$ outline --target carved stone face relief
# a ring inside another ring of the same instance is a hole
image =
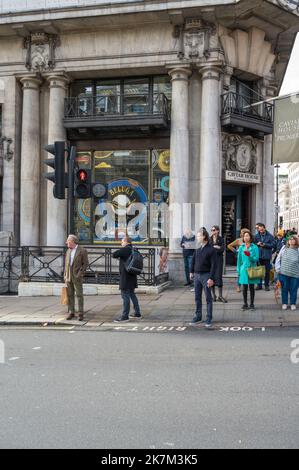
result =
[[[196,31],[192,31],[194,32],[185,32],[184,37],[184,47],[185,55],[190,58],[195,57],[195,58],[204,56],[205,36],[205,32]]]
[[[228,134],[222,134],[223,165],[223,169],[226,170],[236,171],[244,173],[251,173],[255,174],[256,172],[257,157],[256,152],[257,142],[250,136],[242,137],[238,135]]]
[[[31,52],[31,68],[34,70],[38,71],[43,70],[47,70],[48,68],[49,56],[49,45],[43,44],[44,45],[38,44],[36,45],[32,45]]]
[[[251,151],[249,143],[243,143],[237,147],[236,156],[236,164],[240,172],[248,172],[250,168],[251,158]]]
[[[174,30],[174,37],[178,39],[178,57],[181,59],[190,59],[193,61],[205,57],[209,57],[210,53],[209,51],[210,47],[210,39],[211,35],[215,34],[216,30],[214,24],[209,24],[198,18],[189,18],[191,19],[186,19],[185,24],[181,26],[176,26]]]

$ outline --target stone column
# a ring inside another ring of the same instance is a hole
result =
[[[173,280],[177,281],[182,278],[182,250],[179,244],[185,224],[189,225],[184,216],[188,212],[189,194],[189,143],[188,120],[188,98],[189,76],[192,74],[188,67],[179,66],[173,68],[169,71],[172,81],[172,100],[171,123],[170,154],[170,181],[169,232],[169,265],[170,275]]]
[[[189,168],[190,192],[190,202],[195,203],[193,204],[199,203],[200,199],[199,189],[200,185],[200,150],[201,118],[200,114],[201,106],[202,89],[201,78],[198,73],[194,73],[190,79],[189,100],[189,140],[190,162]],[[199,227],[194,227],[196,231]]]
[[[263,197],[264,219],[262,222],[266,225],[267,230],[273,234],[275,223],[275,198],[274,175],[274,168],[271,162],[272,152],[272,135],[266,135],[264,138],[264,143],[263,176]]]
[[[47,77],[50,89],[49,104],[48,144],[52,144],[56,141],[66,141],[66,132],[63,124],[64,110],[64,98],[66,97],[67,85],[69,81],[67,77],[63,75],[51,75]],[[53,183],[48,180],[47,187],[47,246],[61,246],[65,244],[67,225],[67,199],[63,200],[55,199],[53,195]],[[52,230],[54,226],[56,230]]]
[[[201,118],[201,144],[200,153],[201,157],[200,170],[200,190],[201,218],[203,226],[209,231],[214,223],[221,227],[222,191],[222,168],[221,145],[220,116],[219,104],[220,104],[219,88],[220,68],[214,65],[208,65],[203,67],[199,70],[202,76],[202,95]]]
[[[171,157],[170,164],[170,206],[179,205],[176,210],[172,211],[174,217],[170,218],[170,234],[169,247],[171,253],[181,253],[181,249],[179,245],[179,235],[183,229],[182,224],[182,204],[189,202],[189,144],[188,121],[188,78],[191,73],[188,68],[180,67],[171,70],[169,73],[172,79],[172,102],[171,125],[170,152]],[[181,217],[178,216],[180,212]]]
[[[263,143],[258,141],[257,148],[257,174],[260,175],[260,183],[254,185],[255,202],[252,213],[251,222],[251,227],[248,227],[255,233],[255,224],[259,222],[263,222],[264,218],[263,201],[263,183],[264,179],[263,158]]]
[[[41,81],[35,77],[25,77],[20,80],[23,86],[22,136],[21,147],[21,180],[20,203],[20,241],[21,245],[39,245],[39,204],[40,196],[39,192],[40,188],[40,88]]]

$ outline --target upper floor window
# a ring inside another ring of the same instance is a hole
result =
[[[169,75],[162,75],[159,76],[108,79],[86,80],[78,80],[72,83],[71,88],[71,96],[70,101],[74,100],[76,106],[79,110],[80,116],[119,114],[131,115],[150,114],[160,114],[165,108],[165,101],[169,110],[170,109],[171,89],[171,83]]]

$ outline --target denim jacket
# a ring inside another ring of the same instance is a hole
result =
[[[255,244],[258,244],[260,242],[264,243],[264,247],[259,247],[259,258],[262,260],[270,260],[272,256],[272,253],[276,246],[275,240],[273,236],[267,230],[264,235],[259,234],[261,233],[256,234],[254,241]]]

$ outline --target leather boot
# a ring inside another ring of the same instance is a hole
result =
[[[227,300],[223,297],[222,292],[222,287],[218,287],[218,301],[219,301],[223,303],[227,303]]]
[[[216,302],[217,300],[217,298],[215,292],[215,287],[214,286],[211,288],[213,301]]]

